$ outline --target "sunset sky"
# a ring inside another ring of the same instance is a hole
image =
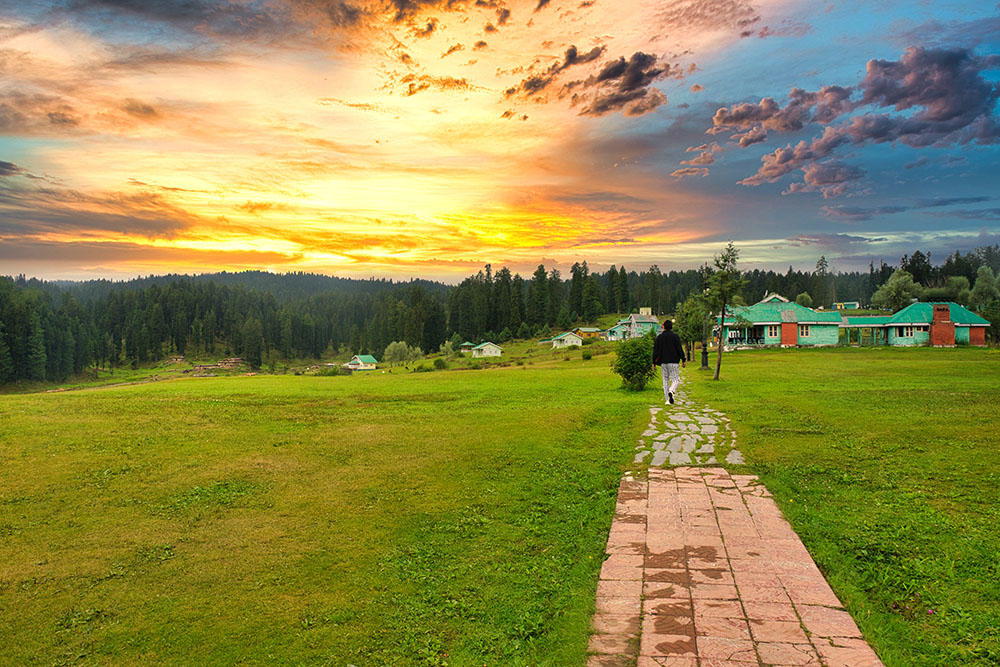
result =
[[[25,274],[47,278],[129,277],[154,273],[254,269],[455,281],[492,262],[527,274],[540,262],[563,269],[584,258],[594,267],[683,269],[700,265],[732,239],[741,250],[743,267],[812,268],[823,254],[834,269],[854,270],[922,248],[937,262],[951,251],[1000,242],[1000,4],[989,1],[574,0],[0,0],[0,275]]]

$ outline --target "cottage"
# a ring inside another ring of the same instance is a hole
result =
[[[610,341],[618,341],[626,338],[628,330],[628,319],[620,320],[617,323],[600,334],[603,339]]]
[[[354,355],[351,360],[342,366],[352,371],[360,371],[375,370],[377,367],[377,361],[375,357],[371,355]]]
[[[576,334],[583,338],[599,338],[601,331],[599,328],[593,327],[577,327],[571,331]]]
[[[839,314],[831,312],[819,312],[807,307],[791,302],[777,294],[770,294],[762,301],[750,306],[735,306],[727,310],[726,319],[722,326],[722,339],[727,347],[768,346],[833,346],[839,344],[839,330],[842,319]]]
[[[834,310],[856,310],[861,309],[860,302],[856,301],[851,301],[847,302],[837,302],[833,304]]]
[[[499,346],[491,342],[485,342],[472,348],[472,355],[474,358],[479,357],[500,357],[502,354],[502,348]]]
[[[460,344],[459,349],[462,353],[470,352],[476,345],[471,342],[467,341]]]
[[[582,337],[573,332],[566,332],[551,339],[553,349],[574,346],[581,346],[583,342]]]
[[[648,313],[648,309],[640,309],[646,311],[639,314],[630,314],[628,318],[627,331],[626,338],[636,338],[645,335],[651,331],[655,334],[662,332],[662,327],[656,317]]]
[[[868,316],[848,317],[842,326],[845,330],[847,342],[857,344],[885,344],[893,346],[908,346],[931,345],[937,347],[950,347],[960,344],[984,346],[986,330],[990,322],[957,303],[949,302],[924,302],[911,304],[891,316]]]

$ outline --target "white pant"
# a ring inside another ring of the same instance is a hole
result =
[[[674,393],[679,385],[680,381],[680,364],[675,363],[671,364],[665,363],[661,365],[661,372],[665,399],[668,399],[667,393]]]

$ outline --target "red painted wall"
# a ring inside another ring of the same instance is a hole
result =
[[[781,346],[796,346],[798,343],[798,339],[797,324],[793,322],[781,322]]]
[[[986,327],[969,327],[970,345],[985,346],[985,333]]]

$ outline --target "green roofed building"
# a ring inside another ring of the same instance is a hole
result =
[[[371,355],[354,355],[351,360],[344,365],[344,367],[352,371],[356,371],[375,370],[377,367],[377,359]]]
[[[839,331],[842,319],[839,314],[832,312],[821,312],[786,300],[778,295],[768,294],[764,301],[748,306],[735,306],[727,310],[726,319],[722,326],[722,339],[726,347],[809,346],[836,346],[839,342]]]
[[[872,337],[879,342],[894,346],[909,346],[932,345],[938,347],[950,347],[959,344],[985,346],[985,332],[990,322],[961,305],[951,302],[921,302],[911,304],[891,316],[861,316],[847,317],[843,326],[847,331],[848,342],[855,342],[853,332],[859,329],[858,342],[862,340],[860,333],[867,329],[877,332]]]

